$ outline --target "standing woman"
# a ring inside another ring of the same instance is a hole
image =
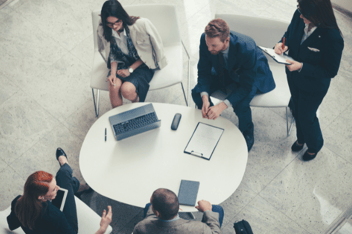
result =
[[[127,99],[133,102],[144,102],[149,88],[149,83],[153,77],[155,69],[162,69],[167,65],[167,61],[164,52],[161,38],[153,24],[148,19],[130,16],[126,12],[117,0],[109,0],[104,3],[101,12],[101,22],[97,30],[98,36],[98,43],[99,51],[105,60],[110,71],[108,75],[110,100],[113,108],[122,105],[122,96]]]
[[[316,113],[330,86],[331,78],[335,77],[338,71],[344,45],[342,34],[337,24],[330,0],[298,0],[298,7],[287,30],[284,35],[286,47],[282,48],[283,37],[275,47],[275,52],[279,55],[289,49],[288,55],[292,57],[295,61],[288,60],[292,65],[286,65],[286,72],[292,100],[294,117],[296,121],[297,136],[297,140],[292,146],[292,151],[296,152],[302,150],[305,143],[309,149],[303,154],[302,161],[308,161],[314,159],[323,145],[323,138],[318,119]]]

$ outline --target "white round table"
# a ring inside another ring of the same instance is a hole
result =
[[[246,167],[248,154],[245,140],[238,128],[227,119],[220,117],[215,120],[202,119],[200,110],[183,106],[170,104],[152,103],[158,117],[161,121],[161,127],[118,141],[114,138],[108,118],[113,115],[141,106],[147,103],[135,103],[121,106],[111,110],[104,114],[92,125],[83,142],[79,160],[81,173],[88,184],[98,193],[114,200],[138,207],[144,207],[149,201],[153,191],[159,188],[166,188],[178,193],[181,180],[199,181],[200,183],[197,200],[207,200],[213,204],[220,204],[235,192],[243,177]],[[210,160],[203,159],[183,152],[199,121],[225,129]],[[177,131],[171,130],[171,124],[175,113],[181,113],[182,117]],[[192,212],[197,210],[193,207],[181,206],[182,212]],[[105,128],[107,128],[107,140],[105,143]]]

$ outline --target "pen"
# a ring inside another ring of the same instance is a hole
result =
[[[282,49],[286,48],[285,47],[285,37],[283,37]]]
[[[107,139],[107,129],[105,127],[105,143]]]

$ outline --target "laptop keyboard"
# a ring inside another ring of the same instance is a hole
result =
[[[113,126],[115,130],[116,134],[118,134],[128,132],[132,130],[138,129],[158,121],[155,111],[151,113],[147,114],[130,120],[125,122],[114,125]]]

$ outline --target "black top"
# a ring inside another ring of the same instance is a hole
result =
[[[291,72],[286,68],[286,72],[289,79],[291,78],[298,88],[304,91],[312,93],[313,92],[318,93],[322,90],[325,93],[330,83],[330,79],[336,76],[339,69],[342,53],[344,46],[344,41],[338,29],[326,28],[317,27],[315,31],[302,43],[301,42],[304,32],[305,25],[304,20],[300,18],[300,14],[298,10],[296,10],[289,26],[284,35],[286,44],[289,50],[288,55],[297,61],[302,62],[303,66],[301,72],[295,71]],[[282,42],[283,38],[279,41]]]
[[[35,229],[31,230],[23,226],[22,225],[16,216],[14,212],[17,200],[22,196],[19,195],[12,201],[11,206],[11,212],[7,219],[8,224],[10,230],[14,230],[21,226],[23,230],[26,234],[77,234],[74,230],[69,224],[63,212],[62,212],[49,201],[43,203],[43,212],[37,220],[35,224]]]

